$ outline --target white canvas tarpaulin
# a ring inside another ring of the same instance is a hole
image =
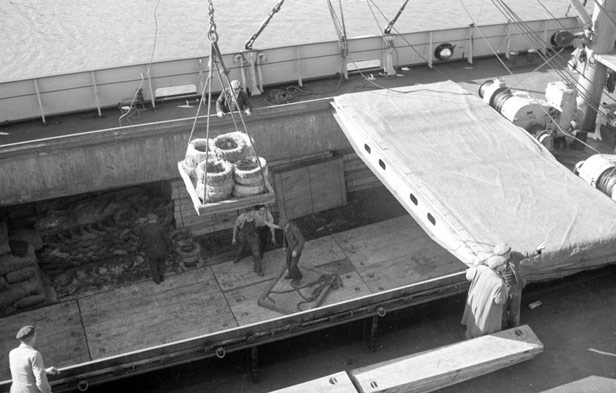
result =
[[[523,261],[521,269],[529,280],[536,281],[563,276],[616,261],[616,202],[582,180],[561,164],[540,144],[524,130],[514,125],[481,100],[452,81],[342,95],[334,99],[335,115],[345,134],[358,154],[433,239],[467,265],[471,265],[486,258],[494,245],[500,242],[508,242],[514,251],[530,255],[540,243],[546,243],[543,255]]]

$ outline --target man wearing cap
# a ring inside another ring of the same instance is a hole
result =
[[[466,326],[465,338],[469,339],[496,332],[502,330],[502,325],[503,307],[507,300],[508,296],[507,289],[503,278],[499,275],[497,271],[505,266],[506,260],[503,256],[492,255],[484,264],[478,264],[468,269],[466,273],[466,279],[471,282],[461,323]]]
[[[233,80],[231,83],[231,88],[227,88],[221,93],[216,102],[217,117],[222,117],[227,113],[234,111],[244,111],[247,116],[250,116],[252,112],[252,105],[246,92],[242,89],[238,80]]]
[[[500,243],[493,248],[493,255],[504,258],[506,261],[503,267],[498,272],[503,279],[507,288],[508,298],[503,308],[502,324],[502,328],[505,329],[520,326],[521,293],[526,284],[526,280],[519,272],[519,264],[524,259],[540,255],[545,247],[543,243],[536,247],[535,254],[529,255],[524,255],[518,252],[512,251],[510,246],[506,243]]]
[[[157,285],[164,281],[164,268],[167,255],[171,246],[170,240],[166,231],[162,225],[158,224],[158,216],[152,213],[147,215],[147,223],[141,229],[140,243],[139,248],[145,255],[151,270],[153,280]]]
[[[41,354],[33,348],[36,342],[36,334],[34,326],[24,326],[18,332],[16,337],[21,343],[18,347],[10,351],[9,356],[9,360],[12,383],[10,390],[11,393],[51,393],[51,388],[47,379],[47,375],[55,375],[59,374],[59,370],[55,367],[45,368]]]
[[[283,231],[283,238],[286,242],[287,249],[286,256],[286,265],[289,273],[283,277],[286,279],[291,279],[291,285],[296,286],[300,285],[303,276],[298,266],[305,242],[305,240],[299,228],[293,223],[284,217],[280,219],[279,226]]]

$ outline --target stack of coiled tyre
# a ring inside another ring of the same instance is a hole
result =
[[[250,147],[252,143],[244,133],[238,131],[221,135],[213,139],[194,139],[188,146],[186,157],[182,164],[183,169],[196,183],[196,192],[203,203],[210,203],[222,201],[231,198],[242,198],[268,192],[263,178],[267,175],[267,164],[264,158],[251,155],[253,151]]]

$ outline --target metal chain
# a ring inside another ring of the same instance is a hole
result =
[[[212,43],[216,43],[218,39],[218,35],[216,29],[216,25],[214,21],[214,7],[213,2],[214,1],[210,0],[208,1],[208,5],[209,25],[208,38]]]

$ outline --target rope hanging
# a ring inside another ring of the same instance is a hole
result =
[[[208,0],[209,29],[207,35],[210,42],[210,49],[208,65],[208,74],[197,109],[188,141],[190,145],[193,138],[200,112],[204,102],[208,102],[208,107],[206,119],[206,140],[209,141],[210,121],[212,94],[212,89],[213,71],[216,70],[217,77],[222,89],[221,94],[232,94],[233,102],[237,102],[237,95],[234,89],[232,89],[228,71],[224,64],[223,58],[218,45],[218,35],[214,18],[215,9],[212,0]],[[242,127],[242,131],[238,130],[238,123],[235,118],[234,111],[230,112],[235,129],[246,134],[247,138],[247,143],[250,147],[258,165],[263,185],[266,190],[268,189],[264,172],[261,162],[252,142],[252,139],[247,128],[241,111],[238,111],[239,116]],[[204,166],[204,193],[202,201],[205,203],[207,194],[207,184],[208,180],[207,171],[207,162],[210,150],[209,143],[206,143],[205,150],[206,163]],[[207,100],[204,99],[207,90]]]

